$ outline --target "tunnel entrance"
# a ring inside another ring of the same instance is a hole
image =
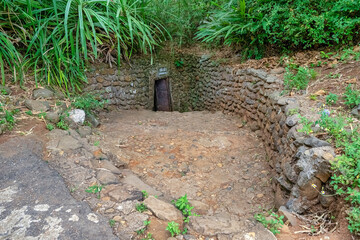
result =
[[[169,82],[167,78],[163,79],[160,79],[155,81],[154,86],[155,91],[154,92],[154,110],[157,111],[172,111],[171,106],[171,95],[170,91]]]

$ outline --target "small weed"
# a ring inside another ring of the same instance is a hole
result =
[[[141,229],[136,231],[137,234],[140,235],[144,234],[144,233],[147,229],[147,228],[151,222],[152,221],[148,221],[146,220],[142,223],[144,224],[144,228]]]
[[[60,120],[56,125],[59,129],[68,130],[69,128],[68,124],[64,121],[65,120],[60,117]]]
[[[276,234],[280,233],[279,229],[282,228],[282,227],[284,224],[283,220],[284,216],[279,216],[269,210],[266,214],[269,218],[267,219],[265,215],[262,213],[256,214],[254,217],[256,220],[263,224],[264,227],[269,229],[272,233],[276,235]]]
[[[326,104],[330,106],[336,104],[336,103],[338,100],[338,95],[332,93],[328,93],[330,94],[326,96]]]
[[[139,204],[136,204],[136,210],[141,213],[147,210],[148,209],[146,205],[143,203]]]
[[[317,95],[313,94],[312,95],[311,94],[309,98],[311,99],[309,100],[317,101]]]
[[[295,109],[289,109],[288,114],[290,116],[294,115],[298,113],[299,113],[299,109],[297,109],[293,108]]]
[[[148,195],[147,191],[143,190],[142,193],[144,199],[148,198],[149,194]]]
[[[89,186],[85,191],[85,192],[92,193],[97,195],[97,198],[100,198],[100,193],[103,187],[104,186],[94,185],[93,186]]]
[[[54,128],[55,128],[53,124],[49,123],[46,125],[46,128],[50,131],[54,130]]]
[[[2,88],[1,87],[1,91],[0,89],[2,95],[8,95],[9,94],[6,89]]]
[[[153,238],[151,233],[148,233],[145,237],[145,238],[140,239],[142,240],[154,240],[154,238]]]
[[[331,57],[331,55],[332,55],[336,54],[331,52],[327,53],[323,52],[325,51],[320,51],[320,57],[324,59],[327,59]]]
[[[176,68],[181,68],[185,65],[184,64],[183,60],[175,60],[174,65],[175,63]]]
[[[112,219],[108,221],[110,222],[109,223],[110,227],[114,227],[114,226],[116,222],[116,221]]]
[[[94,144],[94,146],[99,146],[100,142],[101,141],[95,141]]]
[[[302,116],[299,113],[300,122],[303,126],[302,128],[297,131],[299,132],[303,132],[307,134],[309,134],[313,132],[312,128],[313,122],[308,119],[307,118]]]
[[[41,119],[46,117],[46,112],[42,112],[38,114],[38,118],[40,118]]]
[[[331,73],[326,77],[334,79],[337,78],[341,77],[340,76],[340,74],[339,73],[335,74],[336,73]]]
[[[173,221],[171,222],[169,222],[167,227],[166,230],[170,232],[171,236],[173,237],[181,233],[180,229],[179,228],[179,224]]]
[[[15,120],[14,115],[18,113],[19,111],[19,109],[15,109],[10,111],[5,109],[5,105],[3,105],[0,101],[0,126],[2,125],[6,128],[1,128],[4,129],[12,130],[15,124]]]
[[[27,110],[29,111],[25,111],[25,115],[26,114],[30,116],[33,116],[33,114],[31,110]]]

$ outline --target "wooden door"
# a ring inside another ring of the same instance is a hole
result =
[[[155,110],[158,111],[171,111],[171,100],[169,84],[167,79],[162,79],[155,81]]]

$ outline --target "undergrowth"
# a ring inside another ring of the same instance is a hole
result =
[[[311,124],[318,125],[322,130],[328,134],[329,138],[333,141],[335,146],[340,152],[334,160],[330,162],[333,173],[330,183],[337,196],[345,198],[348,202],[350,207],[347,218],[349,222],[348,229],[355,234],[360,234],[360,192],[359,188],[360,184],[360,137],[358,125],[353,124],[353,119],[340,114],[336,115],[328,110],[324,109],[321,113],[320,118]]]

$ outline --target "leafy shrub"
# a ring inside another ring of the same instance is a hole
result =
[[[316,78],[316,73],[313,69],[309,69],[304,67],[299,67],[296,74],[294,74],[288,67],[284,76],[284,83],[285,89],[290,90],[295,89],[299,90],[303,90],[306,89],[310,80]]]
[[[338,95],[332,93],[328,93],[330,94],[326,96],[326,104],[328,105],[332,105],[336,104],[336,103],[338,100]]]
[[[237,44],[242,46],[245,51],[245,57],[261,57],[266,45],[271,45],[279,49],[298,49],[349,43],[358,38],[360,25],[360,6],[357,1],[347,0],[336,0],[332,1],[322,0],[316,1],[304,0],[296,0],[292,1],[284,0],[247,0],[245,5],[245,1],[241,0],[239,1],[233,0],[226,4],[221,6],[211,13],[207,19],[199,28],[196,38],[210,43],[223,42],[226,44]]]
[[[352,108],[360,104],[360,91],[358,90],[353,90],[353,89],[350,83],[346,89],[346,93],[345,91],[344,95],[346,102],[345,100],[345,105],[346,105],[350,108]]]
[[[106,102],[105,100],[99,100],[100,97],[96,95],[87,93],[80,96],[74,98],[72,104],[72,105],[74,108],[78,108],[83,110],[87,113],[90,114],[92,110],[96,110],[101,109],[103,108]]]

